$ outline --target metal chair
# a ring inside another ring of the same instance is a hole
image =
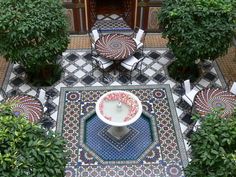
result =
[[[193,106],[193,103],[195,95],[200,91],[200,88],[196,87],[195,86],[192,90],[191,87],[190,81],[189,79],[184,81],[184,86],[185,92],[183,96],[182,95],[182,99],[186,101],[190,106]]]
[[[142,54],[143,52],[144,45],[146,34],[147,33],[143,30],[137,27],[136,27],[133,34],[132,33],[133,39],[136,43],[138,51],[139,50],[141,50]]]
[[[141,73],[142,67],[142,63],[144,59],[146,56],[139,59],[138,60],[135,56],[131,56],[131,57],[127,59],[122,62],[121,61],[121,66],[124,68],[129,71],[129,78],[132,85],[132,74],[134,70],[139,70],[139,73]]]
[[[96,54],[95,50],[96,52],[95,48],[95,44],[98,39],[102,36],[102,32],[101,34],[100,30],[94,29],[92,31],[88,33],[90,40],[91,50],[91,54],[94,54],[94,51]]]
[[[231,90],[229,91],[235,95],[236,95],[236,82],[234,82],[230,89]]]
[[[112,65],[113,65],[114,62],[111,60],[106,59],[99,56],[92,55],[93,60],[92,61],[92,71],[93,69],[92,74],[96,68],[97,68],[102,71],[103,75],[103,80],[105,77],[106,69],[110,67]]]

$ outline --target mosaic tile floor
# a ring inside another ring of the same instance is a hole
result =
[[[43,125],[46,127],[56,129],[56,124],[60,123],[58,120],[58,106],[63,103],[60,100],[61,88],[68,87],[80,87],[87,88],[85,87],[104,86],[102,87],[111,86],[131,86],[129,81],[124,73],[116,74],[116,76],[112,70],[109,73],[108,79],[104,80],[102,78],[102,73],[96,69],[92,75],[91,57],[90,52],[87,48],[83,50],[66,50],[61,58],[64,71],[63,75],[60,81],[59,81],[52,86],[43,88],[50,97],[48,101],[45,105],[50,116],[42,120]],[[174,55],[166,48],[159,48],[157,49],[154,48],[150,49],[145,49],[144,53],[148,56],[145,58],[141,74],[134,72],[132,76],[133,79],[132,86],[147,85],[156,85],[156,86],[164,84],[170,86],[171,91],[174,103],[176,107],[174,108],[178,117],[179,126],[181,130],[184,141],[185,148],[188,152],[189,148],[187,144],[188,139],[191,134],[194,123],[191,119],[191,115],[188,113],[189,109],[188,105],[183,101],[181,101],[180,96],[183,91],[179,83],[178,83],[168,76],[167,66],[174,61]],[[14,64],[9,67],[3,87],[7,91],[8,95],[13,95],[17,93],[24,93],[32,95],[36,95],[36,88],[27,83],[26,76],[23,68],[17,64]],[[202,66],[203,75],[196,83],[198,86],[203,87],[212,86],[225,87],[225,83],[216,63],[214,62],[206,61]],[[142,165],[140,167],[141,171],[148,170],[149,167]],[[135,53],[136,57],[140,57],[140,53]],[[152,165],[151,169],[156,165]]]
[[[131,176],[174,176],[179,177],[183,176],[182,166],[187,164],[187,155],[185,150],[179,123],[174,103],[169,85],[151,85],[149,86],[138,86],[88,87],[84,88],[80,87],[66,88],[61,88],[60,102],[57,129],[68,141],[67,148],[71,154],[67,170],[68,176],[79,176],[83,177],[88,176],[103,176],[102,168],[112,176],[122,176],[126,167],[126,175]],[[129,126],[131,130],[129,134],[120,140],[110,136],[107,130],[109,127],[98,118],[94,112],[96,102],[100,96],[110,90],[124,90],[129,91],[136,95],[141,101],[145,112],[137,121]],[[149,170],[139,170],[144,168]]]

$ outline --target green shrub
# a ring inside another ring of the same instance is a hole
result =
[[[185,170],[187,177],[236,177],[236,117],[234,114],[231,118],[225,119],[219,118],[218,114],[211,114],[204,118],[200,127],[196,132],[191,135],[190,142],[191,147],[192,151],[192,160],[189,164]]]
[[[163,30],[162,35],[169,40],[167,45],[173,52],[177,60],[175,61],[179,67],[185,68],[194,65],[195,61],[199,59],[202,60],[208,59],[213,60],[222,55],[226,53],[231,43],[233,36],[233,31],[235,27],[235,8],[236,0],[168,0],[164,0],[158,17],[160,25]]]
[[[17,118],[11,115],[0,115],[0,176],[3,177],[64,177],[64,171],[67,160],[66,159],[67,156],[65,152],[65,142],[62,137],[51,131],[47,132],[39,126],[31,123],[26,119],[21,117]]]
[[[4,56],[8,60],[14,63],[18,63],[24,67],[27,73],[30,73],[32,77],[38,73],[46,66],[52,64],[52,65],[57,64],[57,56],[62,54],[62,52],[66,50],[69,40],[69,35],[67,30],[68,24],[66,18],[65,10],[62,5],[62,1],[58,0],[29,0],[25,1],[5,0],[0,0],[0,55]]]

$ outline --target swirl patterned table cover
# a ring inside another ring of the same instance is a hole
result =
[[[194,104],[197,114],[198,112],[201,116],[205,116],[210,113],[217,109],[223,109],[221,117],[226,117],[230,116],[233,112],[235,107],[236,107],[236,96],[230,92],[222,89],[216,88],[207,88],[198,92],[195,98]]]
[[[121,34],[108,34],[101,37],[97,40],[95,44],[95,48],[99,55],[105,58],[112,60],[123,60],[133,55],[136,50],[137,46],[134,40],[129,36]]]
[[[39,121],[42,118],[43,114],[43,107],[41,102],[36,98],[32,96],[28,95],[16,95],[18,96],[13,96],[7,99],[6,102],[9,103],[14,103],[13,109],[13,113],[17,116],[20,115],[24,115],[30,122],[34,122],[35,123]]]

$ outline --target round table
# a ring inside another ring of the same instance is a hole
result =
[[[110,134],[118,139],[122,138],[124,136],[129,132],[129,128],[127,126],[133,123],[141,116],[142,112],[142,105],[140,100],[133,94],[131,92],[123,91],[117,90],[119,91],[111,91],[106,93],[99,98],[96,104],[96,113],[99,118],[105,123],[112,126],[111,127],[108,131]]]
[[[133,55],[136,50],[137,46],[135,41],[129,36],[121,34],[108,34],[101,37],[97,40],[95,44],[95,48],[98,54],[103,57],[108,59],[116,61],[117,60],[123,60]]]
[[[196,112],[200,114],[201,116],[205,116],[208,114],[213,112],[218,109],[222,109],[222,112],[221,117],[226,117],[230,116],[233,112],[235,107],[236,107],[236,96],[230,92],[222,89],[216,88],[207,88],[202,90],[197,93],[194,102],[194,104]]]
[[[13,114],[15,114],[17,116],[22,115],[26,117],[31,122],[37,123],[42,117],[43,115],[43,106],[41,102],[36,98],[32,96],[28,95],[17,95],[15,96],[9,97],[6,101],[6,103],[14,103],[13,106],[13,110],[12,108]]]

